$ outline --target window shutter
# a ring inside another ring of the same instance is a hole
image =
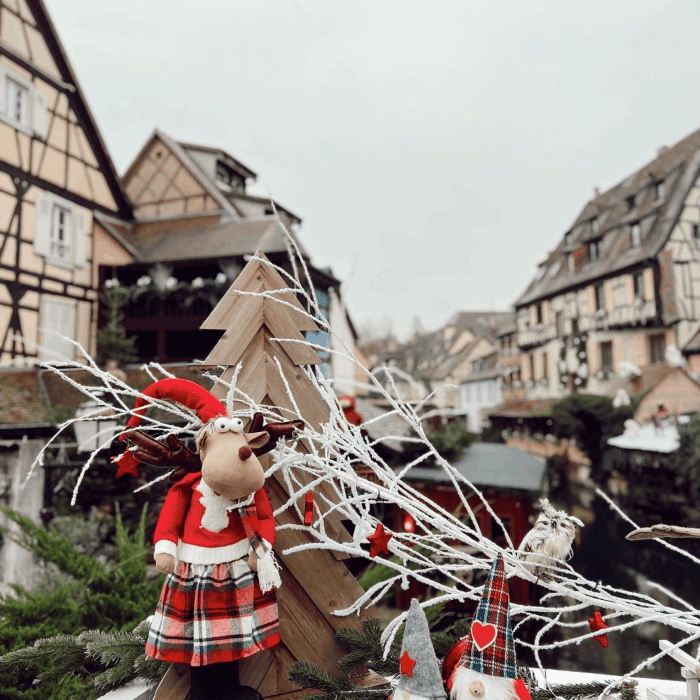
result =
[[[38,255],[46,257],[50,254],[51,207],[51,202],[46,193],[41,192],[36,196],[35,209],[34,251]]]
[[[33,90],[33,108],[32,112],[33,120],[33,128],[36,135],[43,139],[47,136],[47,107],[46,100],[43,94],[37,90]]]
[[[4,66],[0,64],[0,114],[4,115],[6,112],[6,108],[5,104],[6,100],[6,70]]]
[[[82,212],[75,210],[71,214],[74,254],[74,263],[76,267],[81,268],[86,265],[86,256],[87,236],[85,228],[85,218]]]

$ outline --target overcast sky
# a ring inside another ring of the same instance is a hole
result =
[[[330,265],[337,276],[348,281],[347,302],[356,323],[391,316],[398,334],[405,334],[416,314],[427,329],[439,328],[455,310],[509,309],[548,250],[552,249],[597,187],[608,188],[653,157],[658,147],[672,144],[700,126],[699,2],[695,0],[431,0],[122,0],[114,4],[85,0],[45,0],[120,174],[125,170],[155,126],[177,139],[222,147],[258,173],[260,187],[304,219],[301,235],[316,265]]]

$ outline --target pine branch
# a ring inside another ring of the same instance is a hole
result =
[[[349,691],[355,690],[355,686],[348,680],[343,678],[335,678],[331,676],[326,672],[313,664],[298,662],[292,665],[289,670],[289,678],[291,682],[301,688],[315,688],[324,691],[334,697],[341,693]]]
[[[384,650],[381,641],[382,628],[378,620],[373,618],[363,622],[362,631],[346,628],[342,628],[336,632],[336,639],[338,646],[349,653],[338,663],[340,670],[347,674],[361,666],[365,666],[381,675],[397,675],[399,670],[399,658],[401,641],[398,634],[386,659],[383,658]]]
[[[362,689],[358,688],[348,680],[344,678],[334,678],[318,667],[311,664],[297,662],[290,667],[289,678],[291,682],[301,688],[315,688],[325,692],[305,698],[303,700],[385,700],[387,693],[386,688],[378,689]]]
[[[31,646],[11,652],[0,657],[0,670],[12,673],[35,668],[43,668],[47,669],[38,676],[37,680],[42,681],[59,678],[84,666],[87,656],[85,648],[78,638],[67,635],[59,635],[48,639],[39,639]]]

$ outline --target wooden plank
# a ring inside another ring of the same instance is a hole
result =
[[[220,366],[218,365],[232,366],[236,364],[248,346],[253,340],[256,334],[263,323],[262,309],[263,301],[259,298],[252,298],[234,326],[227,329],[222,337],[203,363],[204,367]]]
[[[263,684],[265,677],[269,671],[274,659],[274,648],[253,655],[240,661],[239,668],[239,678],[242,685],[246,685],[257,689]]]
[[[201,329],[224,330],[229,329],[230,323],[230,313],[232,308],[240,297],[237,291],[240,290],[247,291],[255,289],[263,281],[263,274],[260,261],[251,260],[245,267],[239,275],[236,280],[202,324]]]
[[[346,608],[353,604],[363,593],[359,584],[342,562],[337,560],[329,550],[318,550],[302,551],[286,556],[282,555],[283,550],[308,542],[315,542],[314,538],[305,532],[292,530],[278,530],[274,548],[282,565],[289,570],[299,584],[313,601],[318,610],[334,629],[345,627],[360,629],[362,620],[372,614],[364,611],[359,619],[356,615],[341,618],[332,614],[336,610]],[[279,507],[281,487],[276,479],[268,479],[266,490],[274,508]],[[294,514],[288,510],[277,516],[277,524],[299,524]],[[278,595],[282,594],[281,588]]]
[[[666,640],[659,640],[659,646],[661,650],[668,651],[670,656],[673,658],[684,667],[689,670],[697,676],[700,676],[700,664],[691,656],[678,648],[672,649],[674,645],[670,642]]]
[[[154,700],[185,700],[189,694],[190,686],[190,666],[187,664],[171,664],[157,688],[154,698]]]
[[[263,682],[258,690],[264,698],[277,694],[296,691],[297,687],[290,682],[288,676],[289,667],[297,660],[282,642],[274,651],[272,664]]]
[[[322,668],[335,668],[344,654],[334,641],[330,644],[328,640],[335,640],[335,628],[326,620],[318,615],[313,601],[296,580],[289,568],[285,567],[282,571],[282,585],[278,591],[278,603],[280,618],[280,631],[282,640],[287,648],[295,658],[318,665]]]

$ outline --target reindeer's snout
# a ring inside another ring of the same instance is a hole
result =
[[[243,461],[248,460],[252,455],[252,451],[249,446],[244,446],[239,448],[238,454],[240,459]]]

